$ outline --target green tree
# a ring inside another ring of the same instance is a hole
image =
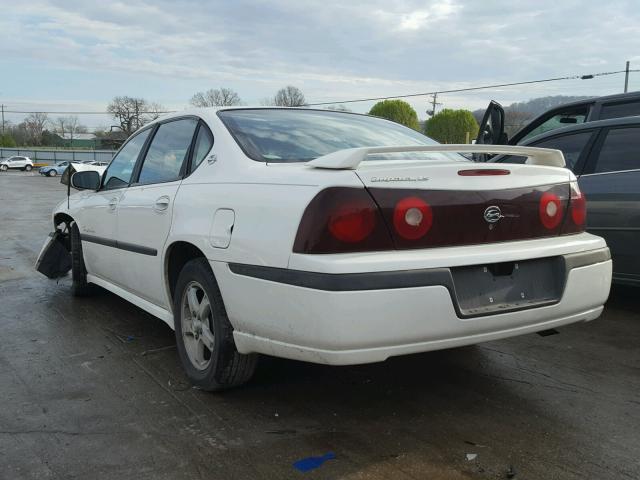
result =
[[[6,133],[4,135],[0,135],[0,146],[3,147],[9,148],[13,148],[17,146],[15,140],[10,134]]]
[[[467,140],[467,132],[469,140],[476,138],[479,129],[479,125],[470,111],[462,109],[458,110],[448,109],[444,109],[435,115],[426,122],[425,130],[425,134],[438,142],[446,144],[464,144]]]
[[[416,111],[406,102],[401,100],[386,100],[376,103],[369,112],[369,115],[380,117],[399,123],[415,130],[420,130],[420,128]]]

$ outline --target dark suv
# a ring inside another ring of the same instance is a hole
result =
[[[640,92],[634,92],[593,98],[565,104],[549,110],[534,119],[509,139],[504,132],[505,112],[499,103],[492,101],[485,112],[476,144],[501,144],[518,145],[535,136],[563,127],[596,121],[640,115]]]
[[[595,114],[607,116],[611,115],[608,102],[613,96],[592,101],[586,122],[561,123],[559,128],[552,128],[540,133],[539,128],[558,115],[549,116],[550,111],[539,117],[537,126],[529,128],[536,120],[519,132],[514,138],[522,138],[520,145],[557,149],[564,153],[566,164],[578,177],[580,187],[588,201],[587,230],[606,239],[612,253],[615,282],[640,285],[640,116],[592,121],[588,120]],[[523,163],[527,158],[510,155],[494,157],[489,161],[503,163]],[[640,94],[629,94],[625,98],[634,98],[626,111],[640,107]],[[615,108],[618,113],[625,112],[624,108],[618,104]],[[567,112],[566,105],[553,110]]]

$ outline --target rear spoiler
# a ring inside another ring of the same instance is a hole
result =
[[[557,167],[565,167],[565,160],[563,154],[560,150],[517,146],[461,144],[450,144],[446,145],[412,146],[389,146],[354,148],[340,150],[317,158],[306,163],[309,167],[329,169],[356,169],[361,162],[370,154],[398,153],[407,152],[443,152],[489,154],[502,154],[522,156],[528,157],[526,163],[530,164]]]

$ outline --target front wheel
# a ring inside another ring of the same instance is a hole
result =
[[[0,165],[0,170],[5,171],[9,170],[8,169],[8,166],[6,165]]]
[[[32,166],[31,165],[27,165],[25,168],[26,171],[29,172],[32,170]]]
[[[48,172],[48,176],[53,177],[54,177],[58,174],[57,173],[55,170],[51,170]]]
[[[200,258],[189,261],[183,268],[176,283],[173,303],[174,323],[178,354],[187,375],[192,383],[204,390],[213,391],[223,390],[244,384],[253,376],[257,361],[257,354],[243,355],[237,351],[233,338],[233,328],[228,319],[219,288],[206,259]]]

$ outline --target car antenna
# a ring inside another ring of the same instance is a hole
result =
[[[70,207],[70,199],[69,201],[70,194],[71,176],[72,174],[71,169],[73,169],[73,165],[70,161],[68,166],[64,171],[61,177],[61,183],[65,183],[65,178],[66,176],[67,194],[67,209],[71,208]]]

